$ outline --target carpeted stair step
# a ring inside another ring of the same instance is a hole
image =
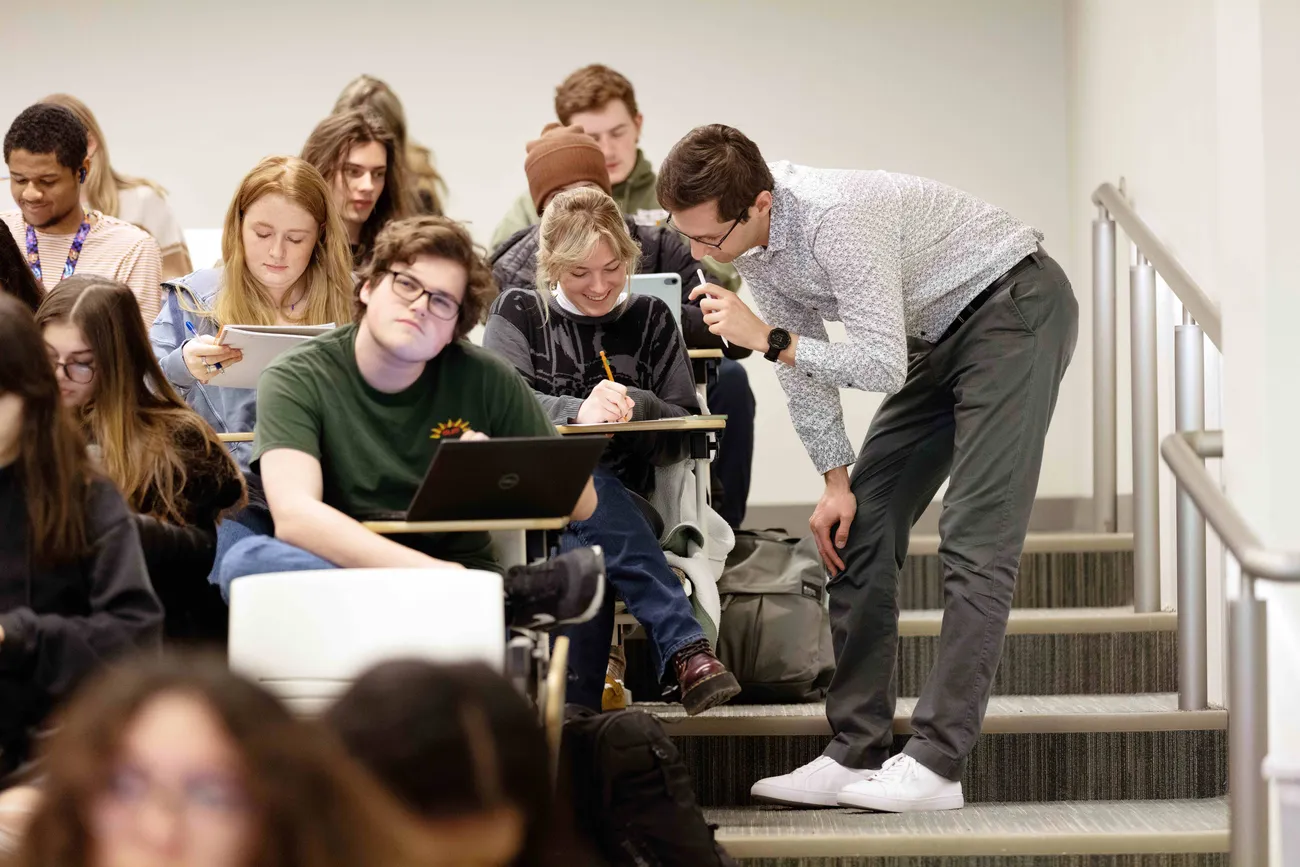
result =
[[[1133,571],[1132,534],[1060,534],[1038,533],[1027,536],[1012,606],[1028,608],[1111,607],[1133,605]],[[900,609],[942,609],[944,602],[942,575],[938,555],[938,536],[919,535],[912,538],[907,558],[900,576]]]
[[[1129,608],[1014,609],[1008,623],[1008,633],[993,687],[993,695],[1129,694],[1174,691],[1177,687],[1177,615],[1171,611],[1140,615]],[[898,667],[899,695],[918,696],[937,658],[942,611],[901,611]],[[656,677],[645,642],[635,639],[644,633],[634,632],[626,645],[628,662],[626,682],[635,697],[657,697]],[[626,615],[619,615],[620,623],[635,623]]]
[[[1177,690],[1177,615],[1171,611],[1139,615],[1129,608],[1013,609],[1001,660],[994,678],[993,695],[1121,694],[1167,692]],[[898,660],[899,695],[919,696],[938,653],[942,611],[903,611],[900,618],[900,648]]]
[[[1227,791],[1227,712],[1220,710],[1179,712],[1175,695],[1137,696],[1081,696],[995,697],[991,700],[982,737],[971,756],[962,782],[969,803],[1216,797]],[[750,804],[749,787],[759,778],[785,773],[819,756],[830,735],[822,705],[726,706],[689,718],[679,706],[639,703],[635,706],[656,714],[681,750],[702,805],[724,807]],[[916,700],[900,699],[895,719],[895,749],[901,749],[910,730],[910,714]]]
[[[729,808],[705,810],[709,821],[718,825],[717,838],[731,855],[754,867],[950,867],[978,865],[985,867],[1076,867],[1219,867],[1227,864],[1228,808],[1224,798],[1181,800],[1063,802],[1044,804],[979,804],[956,811],[906,814],[877,814],[848,810],[799,810],[784,808]]]

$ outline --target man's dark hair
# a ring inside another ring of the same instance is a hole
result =
[[[695,128],[671,149],[660,170],[657,183],[657,196],[660,206],[670,211],[680,211],[712,201],[716,203],[720,221],[743,220],[760,192],[773,190],[773,177],[756,144],[737,129],[719,123]]]
[[[14,120],[5,136],[3,144],[3,155],[6,163],[14,150],[20,149],[35,154],[55,153],[59,164],[75,172],[85,161],[88,149],[87,133],[85,127],[69,109],[54,104],[38,103],[27,108]]]

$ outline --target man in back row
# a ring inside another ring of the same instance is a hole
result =
[[[89,169],[87,130],[71,111],[59,105],[37,103],[24,110],[13,122],[4,138],[3,155],[10,174],[10,192],[20,210],[0,213],[0,217],[22,249],[37,280],[47,292],[73,273],[104,276],[127,284],[135,295],[146,323],[151,323],[160,309],[162,260],[158,245],[147,232],[129,223],[82,206],[82,195]]]
[[[623,75],[604,65],[592,64],[570,74],[556,90],[554,105],[557,119],[565,127],[576,125],[594,139],[603,154],[611,186],[611,195],[625,216],[644,226],[660,226],[668,216],[658,200],[656,189],[657,178],[652,164],[638,146],[643,122],[632,84]],[[495,249],[517,232],[540,221],[539,210],[530,192],[524,192],[515,202],[495,230],[490,246]],[[715,283],[734,291],[740,290],[740,277],[733,267],[706,257],[701,264]]]
[[[340,567],[391,567],[500,570],[488,533],[403,534],[392,540],[368,531],[360,522],[368,517],[405,510],[422,480],[442,436],[458,435],[464,438],[552,436],[558,435],[526,384],[506,362],[462,339],[484,316],[496,293],[491,275],[463,227],[444,217],[416,217],[390,223],[380,232],[357,294],[357,320],[287,351],[265,370],[259,382],[253,466],[260,473],[275,526],[275,538],[254,535],[235,544],[221,561],[218,578],[224,589],[243,575]],[[598,610],[605,587],[600,552],[583,547],[536,566],[513,567],[505,574],[507,622],[518,627],[583,622]],[[595,509],[596,494],[590,479],[572,517],[586,520]]]

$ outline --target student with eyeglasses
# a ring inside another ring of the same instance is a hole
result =
[[[222,387],[222,372],[241,361],[239,352],[217,344],[216,336],[224,325],[315,325],[347,323],[352,317],[352,261],[344,225],[327,182],[316,168],[298,157],[276,156],[263,159],[241,182],[229,206],[223,228],[223,264],[164,284],[165,303],[148,336],[168,383],[219,433],[252,433],[256,417],[256,389]],[[232,443],[229,450],[248,479],[249,504],[218,527],[217,564],[233,542],[248,535],[272,533],[272,524],[258,478],[249,472],[250,444]]]
[[[1001,650],[1052,412],[1076,343],[1078,308],[1067,276],[1041,246],[1042,233],[991,204],[934,180],[885,171],[829,170],[764,160],[756,144],[735,128],[717,124],[696,128],[675,145],[660,170],[658,195],[695,250],[734,263],[753,292],[762,317],[732,293],[708,286],[695,288],[712,331],[771,360],[788,399],[791,420],[826,487],[809,524],[830,575],[830,613],[837,667],[825,704],[833,738],[821,756],[790,773],[757,781],[750,792],[756,799],[810,806],[843,806],[893,812],[957,809],[965,805],[960,776],[978,738]],[[898,582],[911,528],[947,478],[938,545],[947,599],[936,661],[911,717],[914,734],[896,755],[893,743],[898,637]],[[886,394],[858,453],[845,434],[839,389]],[[848,338],[832,342],[824,322],[842,322]]]
[[[131,659],[97,677],[69,703],[42,753],[43,776],[22,802],[27,814],[14,857],[3,862],[9,867],[344,867],[451,867],[427,832],[376,780],[347,755],[337,738],[318,725],[294,716],[266,690],[230,671],[222,659],[199,655]]]
[[[75,276],[59,284],[44,300],[36,317],[57,376],[64,405],[74,414],[94,452],[97,465],[119,488],[135,515],[151,580],[165,608],[164,636],[167,640],[225,645],[228,610],[216,589],[206,579],[214,562],[217,526],[223,515],[244,504],[244,477],[209,425],[180,398],[166,381],[152,353],[135,298],[125,285],[101,277]]]
[[[156,645],[164,614],[147,577],[137,526],[115,485],[92,467],[83,439],[61,402],[59,385],[32,313],[13,297],[0,294],[0,485],[0,790],[6,787],[8,775],[28,761],[33,735],[42,730],[53,707],[68,696],[85,675],[126,651]]]
[[[584,546],[539,564],[502,569],[487,532],[375,534],[360,523],[368,518],[406,510],[443,438],[559,436],[524,381],[504,362],[465,338],[484,317],[496,291],[491,274],[466,229],[448,218],[426,216],[391,222],[379,234],[357,291],[354,321],[284,352],[264,370],[259,381],[253,467],[260,475],[274,521],[275,535],[244,538],[231,548],[217,568],[223,589],[248,574],[339,568],[477,569],[504,573],[506,622],[521,626],[580,622],[592,616],[603,589],[604,569],[600,552]],[[596,492],[590,480],[574,509],[575,519],[587,518],[596,508]]]

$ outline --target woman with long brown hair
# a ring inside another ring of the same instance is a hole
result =
[[[360,75],[345,86],[334,107],[334,113],[365,107],[377,113],[396,137],[398,152],[403,154],[410,192],[420,213],[438,216],[444,215],[445,180],[433,165],[433,157],[430,149],[408,138],[407,122],[403,106],[396,94],[384,81],[369,75]]]
[[[59,388],[32,314],[16,299],[0,294],[0,477],[0,780],[27,760],[31,732],[41,726],[53,704],[66,696],[83,676],[112,656],[135,647],[155,644],[163,612],[148,582],[137,530],[121,496],[109,481],[93,474],[83,441],[61,404]]]
[[[390,221],[410,216],[414,210],[408,186],[404,159],[393,134],[379,115],[369,108],[338,112],[320,122],[306,141],[300,157],[316,167],[330,184],[336,205],[347,229],[355,266],[359,267],[367,259],[379,230]]]
[[[44,300],[35,317],[54,365],[64,403],[78,418],[105,474],[117,485],[136,515],[149,572],[166,611],[165,636],[170,639],[224,642],[227,610],[216,589],[205,580],[215,556],[216,527],[222,514],[244,503],[244,482],[238,468],[209,425],[182,400],[166,380],[153,355],[137,303],[128,286],[101,276],[74,276],[61,282]]]
[[[243,179],[227,211],[222,239],[223,266],[199,270],[184,278],[164,283],[165,302],[148,335],[167,382],[219,433],[252,433],[256,414],[256,389],[220,387],[223,368],[240,361],[239,353],[218,344],[215,337],[224,325],[316,325],[349,323],[354,317],[352,263],[345,229],[327,182],[313,165],[295,156],[266,157]],[[216,562],[236,539],[252,534],[268,534],[273,530],[258,480],[249,473],[250,443],[233,443],[230,452],[249,481],[249,506],[219,526]]]
[[[166,199],[166,189],[146,178],[128,175],[113,168],[104,134],[94,114],[81,100],[65,92],[47,96],[42,102],[61,106],[72,112],[86,129],[90,166],[83,188],[83,199],[89,208],[134,224],[148,232],[157,242],[162,258],[162,280],[187,274],[192,268],[183,232]]]
[[[120,665],[96,680],[61,713],[58,727],[45,748],[40,800],[19,845],[14,867],[144,867],[183,864],[199,867],[399,867],[441,864],[390,796],[347,757],[335,739],[318,726],[297,719],[264,690],[230,672],[218,658],[163,657]]]

